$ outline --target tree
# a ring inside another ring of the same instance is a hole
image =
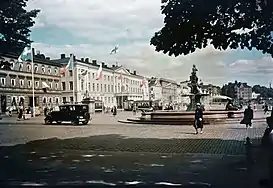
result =
[[[246,48],[250,50],[254,48],[263,52],[273,55],[273,42],[272,38],[273,24],[273,0],[226,0],[222,1],[218,0],[162,0],[162,12],[165,16],[164,23],[165,23],[164,27],[153,36],[150,43],[156,47],[156,51],[163,51],[163,53],[177,56],[182,54],[186,55],[193,52],[197,49],[201,49],[206,47],[211,43],[215,49],[224,50],[228,48],[234,49],[241,48]]]
[[[28,45],[32,42],[29,38],[30,34],[30,28],[35,24],[34,19],[40,11],[36,10],[27,11],[25,8],[28,0],[1,0],[0,3],[0,53],[8,53],[6,52],[20,53],[24,47]]]

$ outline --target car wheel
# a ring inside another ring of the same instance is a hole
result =
[[[74,120],[73,122],[72,120],[72,123],[74,126],[79,125],[79,121],[78,120]]]
[[[52,124],[52,121],[50,119],[46,119],[48,120],[45,120],[45,124],[48,125]]]
[[[61,121],[57,121],[57,124],[61,125],[59,124],[63,123]]]
[[[89,120],[86,119],[84,122],[82,122],[83,125],[87,125],[89,121]]]

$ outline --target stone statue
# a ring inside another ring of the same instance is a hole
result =
[[[190,77],[190,81],[189,85],[191,89],[191,93],[193,94],[197,94],[201,92],[200,91],[198,82],[198,78],[196,72],[198,71],[195,65],[193,65],[192,72]]]

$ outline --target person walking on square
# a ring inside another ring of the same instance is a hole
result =
[[[246,126],[246,128],[252,128],[253,111],[251,108],[251,106],[249,103],[248,108],[245,109],[244,113],[243,124],[247,125]]]
[[[269,110],[269,108],[267,104],[265,104],[264,109],[264,114],[268,114],[267,113]]]
[[[112,110],[112,111],[114,118],[117,114],[117,109],[115,105]]]
[[[203,132],[203,111],[201,107],[200,103],[197,103],[195,113],[194,125],[196,132],[196,134],[198,134],[198,130],[200,127],[200,134],[204,133]]]

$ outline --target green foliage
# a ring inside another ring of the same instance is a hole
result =
[[[235,98],[236,97],[235,94],[235,83],[231,83],[224,85],[221,89],[221,95],[227,96],[231,98]]]
[[[273,90],[272,88],[268,88],[264,86],[256,85],[254,86],[253,86],[252,90],[254,91],[252,92],[259,93],[260,95],[260,97],[265,98],[273,98]]]
[[[20,53],[25,46],[29,45],[31,41],[29,40],[30,32],[30,28],[35,24],[34,19],[40,11],[36,10],[27,11],[25,8],[28,0],[1,0],[0,3],[0,52],[4,53],[9,52]]]
[[[165,25],[160,31],[156,32],[150,43],[156,47],[156,51],[163,51],[163,53],[177,56],[182,54],[186,55],[193,52],[197,49],[201,49],[211,44],[217,49],[221,50],[243,48],[251,50],[253,48],[272,55],[273,57],[273,42],[272,38],[273,24],[273,0],[207,0],[162,0],[162,12],[165,16],[164,21]],[[251,31],[242,33],[234,32],[235,31],[248,29]]]

